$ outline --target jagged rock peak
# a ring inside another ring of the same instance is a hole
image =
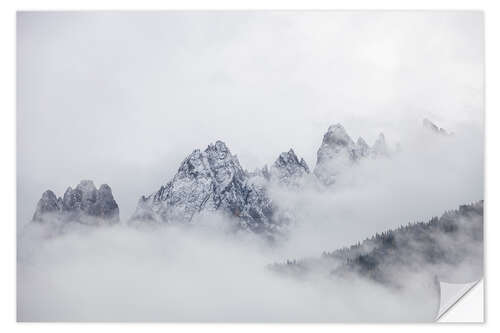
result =
[[[214,143],[216,144],[209,144],[205,151],[208,152],[212,151],[218,153],[216,154],[220,154],[220,158],[224,158],[226,153],[229,153],[229,150],[225,143],[219,140],[218,140]]]
[[[82,180],[74,189],[68,187],[63,196],[58,198],[51,190],[45,191],[38,203],[33,217],[33,221],[42,222],[54,220],[64,222],[78,222],[86,224],[98,224],[104,222],[114,223],[119,221],[119,208],[114,198],[110,187],[106,184],[101,185],[98,190],[92,181],[88,180]]]
[[[51,190],[48,190],[43,193],[41,198],[38,202],[33,218],[34,221],[42,221],[45,214],[49,214],[57,212],[62,208],[62,204],[61,199],[56,196]]]
[[[317,160],[314,173],[319,180],[325,184],[329,185],[334,183],[336,175],[343,164],[352,162],[358,160],[358,148],[341,124],[330,125],[323,137],[322,143],[317,153]]]
[[[57,202],[57,198],[53,191],[49,190],[47,190],[42,194],[42,198],[40,200],[41,203],[46,203]]]
[[[243,170],[236,155],[231,155],[230,151],[223,141],[218,141],[214,144],[210,144],[204,151],[196,149],[183,161],[176,175],[156,192],[148,196],[143,196],[139,201],[136,211],[131,218],[132,222],[145,221],[190,223],[196,215],[202,212],[211,212],[218,211],[237,218],[239,224],[244,227],[256,231],[260,231],[272,229],[273,208],[270,200],[267,196],[264,188],[260,187],[249,180],[252,175]]]
[[[367,156],[376,157],[389,156],[389,150],[386,144],[384,135],[381,133],[372,148],[367,144],[363,138],[359,137],[355,143],[341,124],[330,125],[323,137],[322,143],[317,153],[317,163],[313,172],[320,181],[327,185],[333,184],[339,172],[346,167],[356,163]]]
[[[325,134],[323,138],[323,143],[330,144],[334,144],[346,146],[355,144],[342,125],[338,123],[338,124],[333,125],[329,126],[328,130]]]
[[[307,164],[303,158],[301,158],[299,162],[299,160],[292,148],[288,152],[284,152],[280,154],[278,158],[273,165],[276,167],[281,168],[287,168],[291,166],[297,166],[301,167],[304,171],[304,172],[309,173],[309,168]]]
[[[310,173],[310,170],[306,162],[303,158],[299,159],[292,148],[287,152],[281,153],[277,159],[273,164],[270,171],[271,178],[275,178],[280,182],[287,185],[297,184],[297,181],[305,175]]]
[[[428,129],[435,133],[442,135],[449,135],[452,133],[448,133],[445,129],[438,126],[425,117],[423,120],[423,126]]]
[[[330,125],[323,137],[322,143],[317,153],[317,164],[321,164],[327,162],[343,151],[345,151],[352,155],[352,153],[355,149],[355,144],[344,128],[341,124]]]
[[[216,175],[221,167],[228,167],[234,171],[243,172],[243,171],[236,156],[231,155],[230,151],[223,141],[216,141],[216,144],[211,144],[203,151],[196,149],[186,158],[184,160],[178,170],[178,177],[180,173],[186,175],[192,178],[195,178],[201,176],[210,177]]]

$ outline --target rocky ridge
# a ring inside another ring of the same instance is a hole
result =
[[[138,206],[131,220],[136,221],[176,222],[190,223],[199,212],[213,212],[217,211],[228,216],[237,218],[239,225],[243,228],[258,232],[273,232],[280,227],[274,217],[275,209],[264,187],[251,181],[250,176],[241,166],[237,157],[232,154],[224,142],[218,140],[215,144],[211,144],[203,151],[196,149],[184,160],[172,180],[161,186],[159,190],[147,196],[142,196],[139,201]]]
[[[287,152],[282,152],[269,169],[266,165],[262,168],[250,173],[251,177],[263,179],[266,182],[272,182],[282,186],[299,186],[302,180],[305,176],[310,174],[310,170],[306,162],[303,158],[299,159],[292,148]]]
[[[101,185],[98,190],[92,181],[88,180],[82,180],[74,189],[68,187],[62,198],[55,195],[53,191],[49,190],[45,191],[38,203],[32,220],[36,222],[43,222],[55,220],[65,222],[77,222],[87,224],[115,223],[119,221],[119,208],[113,196],[111,188],[106,184]]]
[[[374,158],[390,156],[390,152],[386,143],[384,134],[381,132],[371,148],[362,137],[359,137],[355,143],[341,124],[330,125],[323,137],[322,143],[317,153],[317,160],[314,172],[315,176],[324,184],[329,185],[335,183],[335,179],[342,168],[356,163],[365,158],[370,157]]]
[[[350,165],[366,158],[386,157],[390,155],[382,132],[371,148],[361,136],[354,142],[341,124],[336,124],[329,127],[323,138],[322,143],[317,153],[317,161],[313,174],[304,159],[297,156],[293,149],[280,154],[270,168],[266,166],[253,172],[248,172],[241,166],[237,156],[232,154],[224,142],[220,141],[208,145],[205,150],[196,149],[184,159],[173,178],[151,194],[143,196],[139,199],[136,209],[129,222],[192,223],[198,214],[215,212],[234,218],[238,227],[260,233],[273,234],[281,230],[288,221],[269,196],[268,187],[272,184],[288,187],[299,188],[307,177],[318,180],[325,185],[333,184],[343,165]],[[119,210],[108,185],[103,185],[97,190],[92,181],[83,181],[74,189],[68,188],[63,197],[59,198],[50,190],[45,192],[38,203],[36,211],[33,217],[33,221],[44,221],[48,215],[64,221],[76,221],[87,224],[94,224],[99,220],[113,222],[119,221]]]

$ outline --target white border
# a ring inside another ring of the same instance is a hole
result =
[[[210,332],[233,331],[253,332],[256,328],[265,332],[285,329],[290,332],[306,330],[323,331],[341,330],[355,331],[368,329],[377,331],[402,330],[419,333],[422,329],[429,330],[452,330],[457,332],[474,328],[498,328],[499,319],[495,315],[487,316],[498,307],[498,283],[489,284],[488,281],[500,281],[498,265],[490,265],[490,260],[496,262],[495,254],[498,250],[499,224],[497,204],[500,165],[497,154],[499,139],[499,120],[500,52],[498,38],[500,27],[500,18],[497,1],[431,0],[407,1],[396,0],[324,1],[317,0],[299,1],[295,0],[281,1],[265,0],[237,1],[224,0],[198,1],[165,1],[144,0],[138,1],[124,0],[108,1],[104,0],[68,1],[57,0],[37,1],[1,1],[0,28],[2,50],[0,54],[0,104],[0,142],[2,158],[0,162],[0,215],[0,245],[0,330],[4,332],[12,330],[46,332],[84,332],[88,331],[127,332],[137,329],[144,330],[165,330],[186,331],[201,330]],[[485,227],[486,265],[486,277],[485,281],[487,293],[485,311],[486,325],[459,325],[455,324],[437,325],[348,325],[341,324],[289,325],[274,324],[270,325],[188,324],[16,324],[15,254],[15,70],[15,10],[79,10],[81,9],[121,9],[125,10],[152,9],[339,9],[444,10],[484,10],[486,31],[486,182],[486,223]]]
[[[484,296],[484,283],[481,279],[479,282],[475,282],[471,285],[469,284],[465,285],[461,292],[463,295],[458,302],[451,304],[447,304],[444,306],[445,310],[438,320],[438,322],[445,323],[467,322],[472,323],[482,323],[484,320],[484,309],[483,304]]]

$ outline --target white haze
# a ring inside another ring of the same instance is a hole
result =
[[[266,265],[288,259],[307,257],[319,257],[322,252],[353,244],[377,232],[419,220],[426,220],[460,204],[482,199],[482,138],[471,129],[467,134],[441,137],[422,129],[413,133],[415,140],[404,143],[406,148],[389,159],[374,160],[368,159],[340,174],[337,183],[330,189],[320,189],[313,180],[300,191],[275,189],[271,192],[274,201],[290,210],[296,216],[287,238],[271,245],[255,235],[229,232],[227,225],[232,222],[216,216],[201,216],[192,227],[169,226],[138,229],[123,225],[93,229],[70,227],[63,234],[40,237],[48,230],[38,226],[31,226],[21,231],[19,256],[18,311],[20,320],[28,321],[246,321],[430,321],[436,316],[438,299],[431,286],[395,291],[367,281],[339,281],[320,276],[301,281],[272,274]],[[481,254],[477,262],[469,262],[461,269],[463,277],[478,276]],[[405,285],[412,287],[423,282],[418,276],[399,275]],[[449,272],[449,267],[443,267],[444,273]]]
[[[273,162],[279,154],[292,148],[313,167],[322,136],[330,124],[341,123],[353,137],[363,136],[370,145],[383,130],[389,143],[400,141],[411,128],[419,127],[424,116],[450,131],[463,132],[463,126],[483,127],[483,45],[482,16],[481,12],[377,11],[203,12],[20,12],[17,21],[18,222],[27,223],[42,192],[50,188],[59,195],[82,179],[92,179],[97,184],[108,183],[121,207],[122,219],[131,216],[140,195],[151,193],[173,177],[182,160],[196,148],[204,149],[211,142],[223,140],[249,171]]]
[[[318,189],[313,180],[299,191],[288,191],[276,187],[272,192],[274,199],[294,213],[298,224],[288,244],[290,253],[295,256],[314,255],[326,250],[330,251],[343,246],[351,245],[378,232],[412,222],[429,220],[432,216],[439,216],[447,210],[456,209],[459,205],[482,200],[484,188],[483,181],[483,136],[480,128],[464,128],[462,133],[446,137],[436,135],[419,126],[409,133],[407,139],[401,142],[402,150],[393,154],[391,158],[367,159],[356,165],[347,167],[339,172],[335,185],[328,189]]]
[[[265,265],[290,258],[313,257],[359,241],[383,230],[418,220],[426,220],[461,204],[483,199],[482,14],[472,12],[224,12],[88,13],[20,13],[18,19],[18,319],[25,321],[93,320],[112,321],[430,321],[437,311],[432,289],[395,292],[365,281],[332,281],[319,276],[305,282],[272,275]],[[99,229],[80,228],[47,238],[37,226],[26,226],[43,191],[50,188],[59,195],[82,179],[93,179],[96,184],[109,183],[119,205],[122,222],[129,218],[141,194],[151,193],[173,177],[183,158],[194,150],[222,138],[247,170],[274,162],[279,153],[292,147],[313,169],[317,150],[327,126],[340,122],[354,139],[362,135],[370,145],[382,130],[390,146],[401,145],[401,151],[389,159],[367,160],[341,172],[335,184],[329,191],[308,183],[300,192],[272,188],[271,197],[295,215],[288,238],[272,246],[253,235],[226,233],[226,221],[218,217],[200,217],[199,226],[186,229],[174,226],[140,230],[121,225]],[[425,116],[456,135],[448,137],[432,135],[420,125]]]
[[[279,258],[276,252],[262,244],[259,239],[246,235],[223,234],[218,228],[197,228],[185,230],[176,227],[162,228],[154,232],[137,230],[119,226],[80,233],[73,232],[44,241],[29,240],[31,249],[19,268],[18,320],[25,321],[213,321],[219,322],[249,321],[386,321],[397,320],[414,321],[431,320],[437,309],[435,295],[425,289],[417,294],[398,293],[363,281],[335,281],[320,277],[306,281],[297,281],[273,275],[264,265]]]

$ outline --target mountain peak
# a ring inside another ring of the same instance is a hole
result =
[[[337,124],[333,124],[328,127],[328,132],[342,131],[345,132],[345,130],[342,124],[338,123]]]
[[[57,200],[57,198],[53,191],[49,190],[45,190],[47,191],[43,192],[41,200],[48,201]]]
[[[32,221],[42,222],[47,214],[51,214],[56,213],[61,209],[61,202],[59,197],[59,200],[52,190],[46,190],[42,195],[41,199],[38,201],[36,209]]]
[[[277,160],[276,159],[275,164],[284,164],[295,163],[299,163],[298,158],[292,148],[287,152],[282,152],[279,156]]]
[[[99,191],[102,192],[111,192],[111,187],[107,184],[103,184],[99,187]]]
[[[344,127],[340,124],[330,125],[329,127],[323,138],[323,143],[325,143],[331,145],[339,145],[346,146],[350,145],[354,143],[351,138],[347,133],[347,132]]]
[[[57,196],[50,190],[45,191],[38,203],[33,217],[33,221],[41,222],[54,220],[65,222],[78,222],[86,224],[96,224],[101,223],[100,220],[106,220],[111,223],[118,222],[119,218],[119,209],[113,197],[111,189],[106,183],[97,190],[93,182],[89,180],[83,180],[77,185],[75,189],[68,187],[64,194],[63,198]]]
[[[281,183],[287,185],[296,185],[300,178],[301,178],[305,175],[310,173],[309,167],[303,158],[299,159],[292,148],[287,152],[282,152],[278,157],[271,167],[270,173],[271,177],[277,179]]]
[[[324,134],[321,147],[319,149],[317,155],[317,164],[320,164],[332,159],[332,157],[344,150],[351,150],[354,148],[355,144],[344,128],[341,124],[336,124],[330,126],[325,134]]]
[[[316,166],[313,173],[325,184],[332,184],[339,167],[347,161],[354,161],[356,158],[356,145],[341,124],[330,125],[323,137],[322,143],[317,153],[317,159]]]
[[[216,144],[209,144],[207,148],[206,147],[205,152],[209,152],[213,151],[218,153],[221,154],[221,157],[224,158],[226,154],[230,153],[229,149],[225,143],[222,141],[218,140],[214,143]]]
[[[221,141],[216,141],[215,144],[210,144],[203,152],[198,149],[194,150],[182,163],[176,175],[166,184],[161,186],[158,191],[141,198],[131,221],[151,221],[171,223],[171,222],[190,223],[196,215],[203,211],[213,212],[218,211],[227,215],[237,217],[240,226],[255,231],[268,231],[272,229],[273,207],[264,189],[250,182],[250,175],[244,171],[235,155],[231,155],[229,148]]]
[[[372,148],[371,148],[362,137],[359,137],[355,143],[348,134],[341,124],[336,124],[330,126],[324,135],[322,143],[317,154],[317,163],[313,173],[324,183],[328,185],[334,183],[336,177],[340,170],[351,164],[355,163],[368,156],[389,156],[384,134],[380,133]]]

